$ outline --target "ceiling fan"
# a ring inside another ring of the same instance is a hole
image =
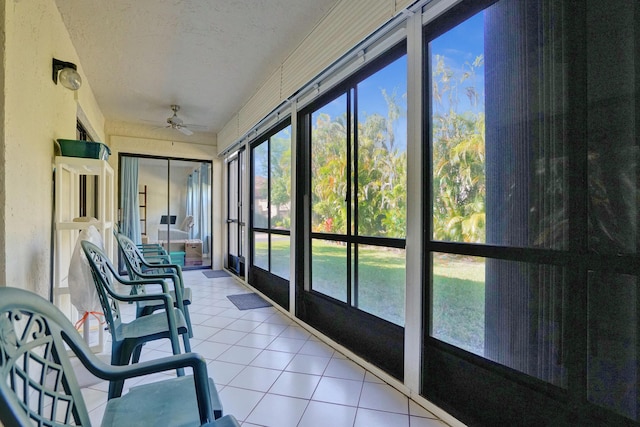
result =
[[[188,128],[188,125],[184,124],[182,119],[177,116],[177,112],[181,109],[179,105],[174,104],[170,106],[173,112],[172,116],[166,119],[167,124],[167,128],[175,129],[186,135],[193,135],[193,131]]]

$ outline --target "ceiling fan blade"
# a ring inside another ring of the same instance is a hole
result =
[[[193,135],[193,132],[189,129],[183,126],[178,126],[177,129],[182,133],[188,136]]]

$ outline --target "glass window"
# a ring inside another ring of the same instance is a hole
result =
[[[404,325],[405,315],[406,271],[406,258],[404,249],[391,248],[366,245],[358,245],[357,263],[357,285],[355,306],[362,310],[399,325]]]
[[[548,0],[499,0],[474,16],[472,2],[464,2],[425,27],[425,142],[429,150],[424,184],[432,194],[427,207],[430,229],[426,231],[427,260],[431,262],[427,295],[431,305],[426,317],[430,336],[425,337],[424,396],[446,401],[464,388],[464,383],[431,392],[463,358],[480,394],[496,388],[507,390],[517,383],[524,393],[514,397],[502,395],[483,413],[469,405],[464,409],[488,425],[502,398],[519,406],[513,414],[526,413],[527,395],[536,399],[544,394],[560,404],[534,410],[557,421],[559,413],[583,418],[576,422],[584,426],[599,423],[622,425],[640,419],[638,307],[638,238],[639,74],[637,49],[640,39],[632,0],[609,2],[588,1],[578,11],[571,2]],[[518,371],[512,372],[484,363],[476,355]],[[534,385],[533,377],[549,383]],[[498,375],[489,380],[487,369]]]
[[[311,224],[313,232],[322,233],[334,233],[347,234],[347,191],[348,185],[347,176],[348,172],[347,147],[347,97],[345,93],[311,114],[312,129],[311,160],[312,211]]]
[[[568,248],[569,200],[566,130],[566,69],[563,58],[560,26],[553,32],[549,23],[560,23],[553,7],[543,14],[539,9],[513,1],[500,1],[450,29],[428,40],[429,116],[431,147],[432,241],[455,242],[481,251],[484,244],[510,247],[563,250]],[[562,353],[566,271],[559,266],[439,253],[432,253],[431,335],[440,340],[558,386],[566,387],[567,376]],[[524,251],[524,260],[532,256]],[[458,245],[452,252],[461,251]]]
[[[245,242],[244,237],[244,223],[242,219],[242,183],[244,168],[244,150],[241,150],[228,159],[227,168],[228,201],[227,212],[227,255],[226,266],[235,273],[239,275],[243,275],[244,248]]]
[[[429,42],[429,53],[431,100],[433,215],[433,240],[490,244],[505,246],[565,249],[568,241],[568,213],[567,162],[565,132],[566,103],[564,85],[566,68],[562,66],[561,50],[550,29],[540,23],[522,28],[515,17],[525,13],[510,2],[499,2]]]
[[[347,246],[340,242],[316,239],[312,239],[311,257],[312,261],[311,268],[313,290],[334,298],[343,302],[347,302],[347,252]]]
[[[269,197],[270,205],[270,224],[272,229],[289,230],[291,226],[291,159],[291,128],[287,127],[270,138],[270,164],[269,168],[270,184],[270,193]]]
[[[254,252],[253,265],[285,279],[290,279],[289,252],[290,248],[291,188],[291,126],[287,126],[257,143],[252,146],[252,190],[253,248]]]
[[[269,268],[269,233],[254,233],[254,255],[253,264],[258,267],[268,270]]]
[[[563,387],[567,386],[567,373],[562,352],[562,328],[564,313],[566,281],[566,272],[564,268],[547,265],[440,253],[433,253],[432,276],[432,317],[431,336],[535,377]]]
[[[365,236],[406,238],[406,167],[407,163],[406,88],[406,55],[357,84],[357,142],[358,162],[356,175],[358,202],[358,234]]]
[[[290,280],[290,235],[271,234],[271,272],[274,274],[287,280]]]
[[[407,60],[403,49],[397,48],[384,63],[348,82],[330,99],[322,99],[304,116],[310,129],[308,137],[309,165],[309,191],[311,195],[310,218],[312,244],[311,259],[311,289],[398,325],[404,326],[405,294],[406,180],[407,150],[406,99]]]
[[[256,228],[263,228],[265,229],[269,227],[269,196],[268,189],[269,183],[268,142],[265,141],[253,149],[252,155],[253,163],[253,207],[253,226]]]

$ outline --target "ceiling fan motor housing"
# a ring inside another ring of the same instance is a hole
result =
[[[182,119],[177,116],[177,112],[180,110],[180,106],[174,104],[170,106],[173,112],[173,116],[167,118],[168,127],[174,129],[178,130],[186,135],[191,135],[194,133],[187,128]]]

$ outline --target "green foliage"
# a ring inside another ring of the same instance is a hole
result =
[[[314,231],[346,233],[346,207],[347,181],[346,177],[347,167],[347,141],[346,114],[332,120],[328,114],[320,113],[317,118],[313,132],[311,150],[312,196],[312,223]]]
[[[271,138],[271,189],[270,200],[273,207],[284,207],[283,213],[279,213],[271,218],[271,224],[272,228],[290,229],[291,189],[291,140],[288,128],[286,132],[282,132]]]
[[[352,177],[353,182],[357,178],[358,234],[367,236],[404,238],[406,233],[406,150],[397,147],[393,127],[405,110],[398,103],[395,89],[389,96],[383,88],[382,93],[388,105],[388,116],[373,114],[360,118],[358,125],[358,154],[356,171]],[[345,200],[347,193],[347,141],[346,114],[332,119],[329,115],[320,112],[315,120],[312,137],[311,151],[312,189],[312,226],[314,231],[332,233],[347,233],[347,205]]]
[[[438,240],[465,242],[484,242],[486,233],[485,228],[485,203],[486,193],[485,170],[485,119],[483,107],[480,103],[481,96],[473,85],[461,86],[474,78],[476,69],[483,66],[482,56],[477,57],[471,65],[467,63],[460,76],[445,64],[444,57],[436,55],[436,65],[432,80],[433,92],[433,140],[432,147],[433,169],[433,237]],[[468,110],[458,114],[457,109],[460,104],[459,93],[462,88],[468,99]]]

